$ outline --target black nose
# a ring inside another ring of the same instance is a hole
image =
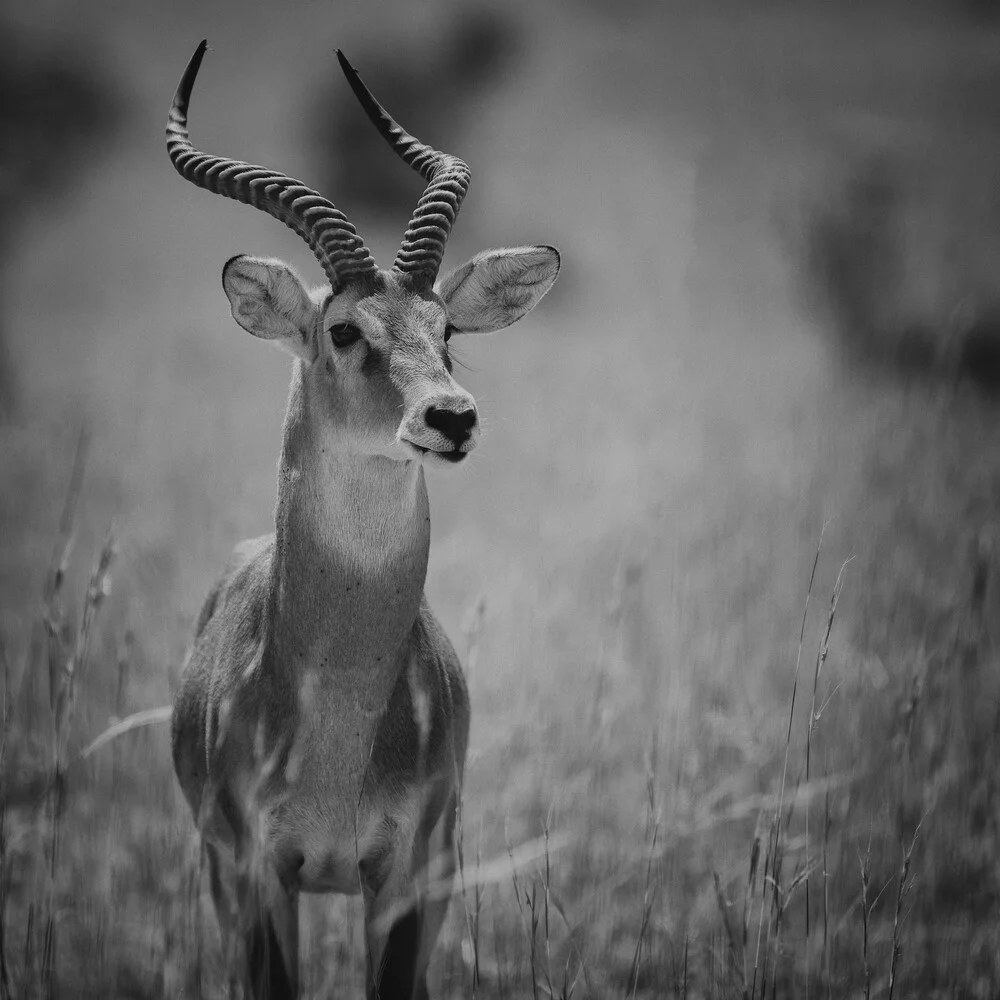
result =
[[[457,412],[432,406],[428,408],[425,414],[425,420],[428,426],[441,432],[458,448],[469,439],[471,430],[476,425],[477,415],[474,409]]]

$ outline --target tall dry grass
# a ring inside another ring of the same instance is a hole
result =
[[[827,608],[817,622],[809,616],[822,550],[817,546],[805,586],[794,661],[787,663],[788,701],[783,743],[762,764],[757,795],[733,797],[723,770],[686,818],[670,803],[678,776],[662,773],[663,745],[655,729],[646,736],[632,814],[615,816],[620,838],[611,867],[601,860],[601,828],[585,806],[563,800],[503,818],[503,851],[483,857],[483,819],[474,833],[462,823],[457,899],[437,964],[438,987],[445,996],[520,997],[786,996],[935,995],[935,983],[988,983],[996,967],[957,965],[945,955],[920,955],[927,933],[934,934],[935,895],[947,890],[929,847],[956,815],[934,816],[935,802],[911,825],[897,812],[909,806],[902,794],[895,819],[871,795],[918,764],[911,756],[886,756],[889,744],[863,724],[853,732],[865,742],[844,746],[845,678],[824,675],[837,642],[835,626],[843,593],[858,585],[847,560],[836,574]],[[109,579],[113,545],[103,544],[75,615],[63,593],[84,463],[78,456],[40,608],[39,634],[30,668],[46,673],[53,688],[29,710],[5,671],[4,781],[0,827],[4,878],[2,982],[5,996],[165,995],[222,996],[230,979],[214,932],[200,856],[178,813],[159,830],[130,826],[124,814],[136,808],[121,792],[136,768],[135,742],[144,732],[127,721],[84,751],[109,758],[100,772],[84,767],[73,707],[87,697],[88,653]],[[342,919],[359,916],[351,903],[336,915],[312,905],[306,915],[307,996],[326,996],[332,984],[361,986],[363,972],[361,944]],[[115,676],[114,717],[122,718],[133,636],[111,624],[105,669]],[[637,620],[623,611],[625,580],[639,584],[635,571],[617,574],[607,625],[609,649],[627,638]],[[121,946],[130,915],[118,911],[115,900],[135,893],[145,902],[139,954]],[[467,661],[479,670],[481,637],[491,627],[487,604],[477,601],[467,621]],[[667,922],[680,892],[713,901],[673,924]],[[799,698],[802,660],[809,653],[809,625],[818,626],[808,700]],[[926,706],[898,699],[908,744]],[[971,765],[952,762],[966,795],[979,794]],[[594,758],[588,792],[608,791],[597,771],[611,763]],[[719,868],[726,841],[737,846],[735,866]],[[93,881],[80,868],[81,857],[108,872]],[[37,720],[47,718],[48,739],[37,745]],[[517,842],[511,828],[532,829],[533,839]],[[722,855],[696,849],[707,836]],[[961,978],[975,968],[979,979]]]

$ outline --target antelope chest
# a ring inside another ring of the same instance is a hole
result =
[[[228,790],[242,805],[243,823],[286,885],[307,892],[358,893],[361,871],[385,871],[395,857],[409,857],[425,808],[456,783],[459,765],[454,754],[450,689],[443,678],[437,657],[427,649],[426,628],[418,621],[404,646],[383,656],[381,664],[337,656],[330,646],[316,642],[298,664],[293,657],[263,658],[248,683],[233,692],[219,770],[240,775]]]
[[[419,788],[390,788],[373,777],[370,767],[321,767],[319,759],[305,759],[301,773],[274,790],[261,814],[265,850],[283,883],[304,892],[334,892],[352,894],[360,892],[360,871],[387,867],[399,852],[410,853],[424,798]]]
[[[395,742],[399,734],[399,699],[391,696],[381,712],[366,711],[356,700],[345,703],[342,690],[336,707],[327,703],[333,695],[318,688],[302,706],[297,733],[270,782],[259,816],[265,849],[284,884],[306,892],[357,893],[360,889],[359,871],[385,868],[400,850],[409,855],[426,794],[416,772],[405,765],[406,752],[396,745],[399,760],[387,752],[386,741]]]

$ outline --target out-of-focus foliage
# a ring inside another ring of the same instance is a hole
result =
[[[105,154],[116,133],[125,105],[120,88],[93,56],[67,42],[46,45],[46,38],[22,31],[9,24],[0,24],[5,43],[5,57],[0,62],[0,191],[0,295],[7,273],[8,256],[16,252],[26,226],[35,223],[53,224],[55,205],[78,189],[86,172]],[[0,324],[0,414],[11,415],[17,391],[15,375],[3,328]]]
[[[928,169],[928,158],[915,163],[899,153],[884,153],[851,163],[846,176],[834,182],[807,211],[802,259],[807,295],[851,361],[886,371],[956,383],[966,379],[991,394],[1000,390],[1000,289],[994,276],[1000,272],[1000,254],[995,237],[1000,230],[1000,200],[986,168],[1000,151],[991,144],[977,144],[975,161],[953,144],[945,160]]]
[[[105,153],[115,134],[123,107],[123,95],[104,69],[79,50],[63,45],[49,50],[36,39],[19,37],[6,25],[2,29],[10,51],[0,66],[0,125],[5,133],[0,162],[3,194],[0,206],[4,219],[21,223],[29,213],[44,207],[45,200],[66,195],[94,159]],[[9,225],[4,227],[4,240],[11,240]]]

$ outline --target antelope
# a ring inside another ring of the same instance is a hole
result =
[[[291,227],[315,253],[329,283],[309,291],[288,264],[241,254],[226,262],[221,279],[235,322],[254,337],[276,342],[294,356],[279,468],[274,534],[240,543],[202,607],[174,705],[171,748],[178,781],[193,813],[207,860],[213,901],[227,954],[236,958],[244,990],[256,1000],[296,997],[299,992],[298,903],[299,893],[362,894],[364,905],[368,1000],[428,998],[427,965],[447,911],[455,862],[454,832],[469,732],[469,698],[459,659],[424,598],[431,528],[424,466],[461,464],[478,443],[479,419],[475,400],[453,380],[448,343],[452,335],[498,331],[524,317],[553,285],[561,264],[557,250],[545,245],[486,250],[438,279],[445,246],[471,179],[467,164],[408,135],[379,104],[339,49],[339,63],[365,114],[400,158],[427,182],[390,270],[379,268],[355,228],[329,200],[283,173],[198,151],[190,142],[188,103],[208,43],[201,42],[184,71],[168,114],[168,154],[179,175],[201,188],[262,210]]]

